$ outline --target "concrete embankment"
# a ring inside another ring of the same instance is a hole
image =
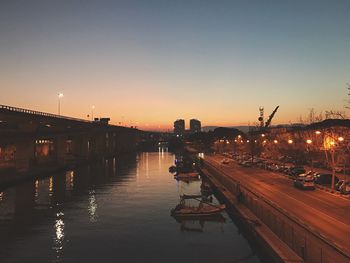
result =
[[[258,241],[263,245],[278,262],[304,262],[311,263],[350,262],[350,257],[342,249],[322,235],[311,228],[269,200],[257,193],[242,182],[236,181],[234,175],[227,176],[223,171],[216,166],[205,161],[201,169],[203,174],[207,176],[226,200],[232,209],[234,209],[242,220],[257,237]]]

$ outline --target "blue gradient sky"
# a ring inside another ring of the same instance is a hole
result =
[[[176,118],[199,118],[204,125],[230,125],[254,123],[258,116],[258,107],[263,104],[267,115],[279,104],[280,108],[273,123],[295,122],[312,107],[317,111],[336,109],[344,110],[347,91],[345,83],[350,82],[350,1],[200,1],[63,1],[29,1],[1,0],[0,5],[0,78],[1,104],[11,105],[57,113],[57,92],[65,93],[62,102],[62,114],[84,118],[91,113],[91,105],[96,105],[95,116],[110,116],[114,123],[123,122],[128,125],[137,125],[142,128],[170,127]]]

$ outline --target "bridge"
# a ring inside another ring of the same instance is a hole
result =
[[[86,161],[102,158],[107,158],[122,153],[134,150],[141,132],[135,128],[122,127],[108,124],[108,119],[103,119],[91,121],[63,116],[42,112],[8,106],[4,105],[0,105],[0,172],[12,170],[18,173],[26,173],[44,167],[62,167]]]

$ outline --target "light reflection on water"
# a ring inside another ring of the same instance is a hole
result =
[[[53,245],[52,249],[54,250],[56,257],[53,261],[54,262],[60,262],[62,254],[63,254],[64,242],[65,234],[64,215],[62,212],[58,212],[56,215],[56,217],[54,227],[54,232]]]
[[[89,204],[88,209],[90,217],[90,221],[92,222],[96,222],[98,217],[97,212],[97,204],[96,199],[95,192],[94,190],[90,190],[89,193]]]
[[[233,262],[238,259],[245,259],[239,262],[260,262],[249,244],[227,215],[210,221],[196,220],[177,221],[170,216],[170,209],[177,204],[180,194],[199,194],[200,181],[186,182],[174,180],[167,170],[175,161],[175,156],[164,149],[153,153],[144,153],[103,161],[99,164],[86,166],[75,170],[26,183],[3,191],[0,195],[0,254],[1,262],[28,262],[28,258],[35,258],[39,262],[129,262]]]

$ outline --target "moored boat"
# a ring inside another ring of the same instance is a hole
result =
[[[170,166],[169,168],[169,172],[172,173],[176,173],[177,171],[177,167],[175,166]]]
[[[181,179],[190,178],[197,178],[199,177],[199,173],[195,172],[190,172],[186,173],[179,173],[174,176]]]
[[[202,201],[203,200],[196,199],[202,196],[184,195],[182,196],[181,197],[180,202],[175,208],[171,210],[171,215],[175,217],[205,217],[210,216],[221,213],[225,208],[225,205],[217,205]],[[200,202],[198,206],[190,206],[185,204],[185,199],[194,199]]]

